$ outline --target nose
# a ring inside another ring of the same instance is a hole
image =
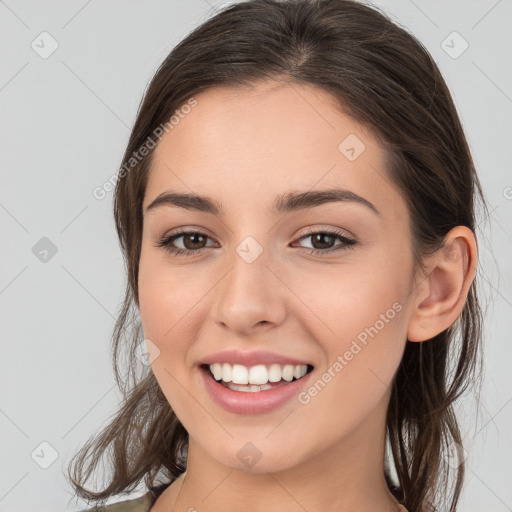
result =
[[[211,312],[216,323],[240,336],[249,335],[256,329],[269,329],[283,323],[287,313],[286,301],[290,293],[280,277],[279,269],[266,256],[265,250],[251,263],[236,253],[230,260],[230,265],[220,282],[212,291],[214,295],[214,302]]]

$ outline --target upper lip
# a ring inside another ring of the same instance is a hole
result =
[[[243,365],[249,367],[261,364],[268,365],[273,364],[310,365],[309,362],[292,357],[268,351],[262,350],[243,351],[237,350],[224,350],[209,355],[199,361],[198,365],[217,363],[226,363]]]

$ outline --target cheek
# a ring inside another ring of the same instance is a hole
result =
[[[154,351],[157,355],[151,358],[151,367],[154,375],[161,389],[167,400],[181,420],[180,413],[187,408],[181,383],[186,381],[187,369],[184,361],[186,357],[190,335],[185,332],[186,326],[187,312],[191,309],[181,295],[175,292],[178,284],[167,278],[162,278],[162,274],[155,266],[141,267],[139,278],[139,292],[140,314],[144,332],[144,337],[158,348]]]
[[[303,308],[302,325],[308,327],[311,336],[321,347],[325,357],[314,385],[304,394],[302,403],[310,402],[316,414],[325,415],[325,422],[356,421],[368,413],[390,388],[392,380],[400,362],[406,342],[407,326],[407,296],[410,284],[409,279],[410,261],[404,256],[385,257],[383,253],[373,261],[344,266],[333,266],[315,274],[314,278],[302,278],[294,290],[298,296],[304,297],[308,308]]]
[[[339,316],[334,326],[337,336],[320,337],[320,330],[315,333],[327,360],[318,371],[316,377],[298,399],[304,405],[303,418],[315,417],[318,421],[306,423],[312,438],[324,439],[326,446],[337,438],[354,430],[375,408],[386,405],[388,400],[393,378],[400,363],[405,345],[406,333],[405,311],[400,301],[391,302],[394,296],[384,297],[380,295],[373,303],[363,302],[364,307],[348,300],[339,300],[335,306]]]
[[[391,265],[383,261],[359,262],[355,260],[342,265],[318,266],[313,273],[311,269],[300,272],[300,279],[293,279],[292,274],[284,278],[287,283],[292,283],[291,287],[294,294],[300,302],[292,298],[291,302],[298,304],[295,311],[312,332],[312,338],[328,347],[342,350],[347,341],[358,338],[363,342],[368,335],[368,330],[375,332],[374,326],[386,336],[394,330],[399,333],[404,332],[404,315],[398,315],[398,310],[404,310],[407,293],[409,289],[408,266],[407,261],[395,260],[396,264]]]
[[[158,347],[158,356],[151,361],[152,370],[169,402],[174,406],[180,402],[183,394],[182,384],[190,378],[189,372],[194,363],[191,351],[204,318],[207,301],[206,296],[213,283],[201,278],[192,266],[170,267],[156,255],[147,256],[142,253],[139,269],[139,309],[145,337]]]
[[[145,336],[156,341],[161,350],[178,349],[183,336],[177,336],[177,332],[182,332],[193,313],[193,306],[205,292],[191,270],[181,267],[171,268],[165,264],[165,257],[160,252],[156,253],[150,250],[145,250],[143,244],[139,267],[138,287],[139,295],[139,309]]]

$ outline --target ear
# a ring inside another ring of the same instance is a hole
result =
[[[444,246],[426,260],[427,272],[427,277],[421,276],[420,281],[416,288],[407,335],[409,341],[416,342],[424,341],[432,338],[451,326],[458,318],[464,306],[470,286],[475,276],[477,264],[477,248],[474,233],[468,228],[464,226],[456,226],[446,235]]]

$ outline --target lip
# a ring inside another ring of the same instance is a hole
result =
[[[255,392],[234,391],[224,386],[214,379],[207,367],[200,366],[199,371],[205,387],[213,401],[227,412],[238,414],[252,415],[270,412],[282,406],[287,402],[300,393],[301,389],[307,385],[313,372],[311,371],[299,379],[291,382],[287,384],[278,386],[271,389]]]
[[[245,351],[235,350],[224,350],[209,355],[197,363],[200,365],[208,365],[214,363],[221,363],[240,364],[249,367],[261,364],[269,365],[272,364],[311,365],[310,362],[271,352],[262,350]]]

